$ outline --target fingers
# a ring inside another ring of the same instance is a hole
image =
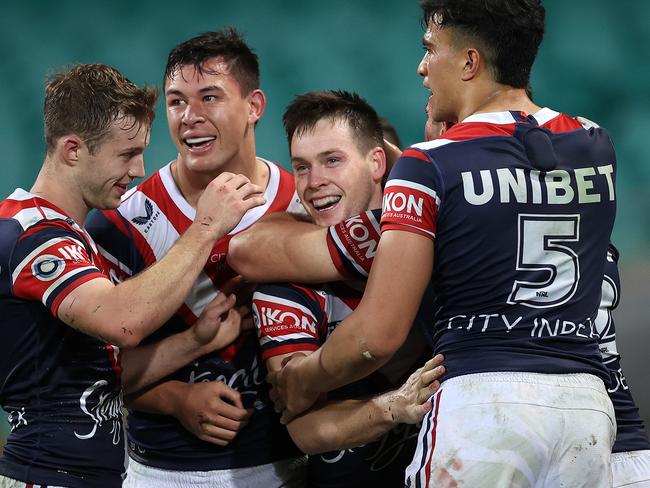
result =
[[[423,370],[430,370],[442,364],[444,360],[444,356],[442,354],[438,354],[434,356],[434,357],[427,361],[423,367]]]
[[[231,278],[225,282],[221,285],[220,290],[223,294],[228,295],[235,293],[242,287],[244,283],[246,283],[245,279],[240,275],[236,275],[235,277]]]
[[[423,386],[430,385],[433,381],[441,378],[444,374],[446,370],[444,366],[440,365],[431,370],[427,371],[423,371],[420,375],[420,384]]]
[[[240,408],[238,409],[244,410],[243,404],[241,399],[241,395],[238,391],[231,388],[223,383],[219,383],[220,387],[218,394],[219,398],[224,398],[230,401],[234,406]]]

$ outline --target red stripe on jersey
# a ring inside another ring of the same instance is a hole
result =
[[[139,190],[156,203],[161,211],[172,225],[179,235],[183,234],[191,224],[192,220],[187,217],[177,206],[165,187],[159,172],[156,172],[148,179],[137,187]]]
[[[187,326],[190,327],[199,319],[191,310],[186,304],[182,304],[176,312]]]
[[[98,278],[108,279],[108,277],[101,273],[90,273],[85,275],[80,278],[76,279],[62,290],[58,294],[52,303],[51,307],[51,311],[54,316],[58,318],[58,309],[62,301],[74,290],[81,285],[85,283],[94,279],[100,279]]]
[[[273,201],[267,210],[266,214],[279,211],[285,211],[292,201],[294,195],[295,189],[293,174],[276,164],[279,170],[279,181],[277,193]]]
[[[565,114],[559,114],[559,115],[548,121],[544,124],[539,127],[542,127],[551,130],[551,132],[556,133],[567,132],[583,128],[582,124],[577,120]]]
[[[425,233],[435,234],[436,230],[437,204],[434,196],[419,189],[408,186],[400,185],[390,185],[385,190],[383,200],[383,209],[381,219],[381,226],[382,232],[387,229],[386,225],[394,225],[405,226],[404,230],[415,229]],[[434,237],[429,234],[429,238]]]
[[[327,235],[326,241],[329,253],[331,258],[334,265],[338,271],[344,278],[349,279],[355,278],[349,273],[345,266],[344,262],[339,252],[338,248],[331,235],[331,232],[338,234],[337,230],[342,224],[342,222],[331,228]]]
[[[155,263],[156,259],[154,252],[147,241],[137,230],[127,218],[117,214],[118,210],[103,211],[106,218],[111,221],[111,223],[128,237],[134,241],[136,248],[142,257],[144,262],[147,267]],[[130,230],[126,226],[130,226]]]
[[[262,351],[262,359],[266,361],[271,358],[286,354],[290,354],[307,351],[312,352],[318,350],[319,346],[314,344],[304,343],[294,343],[292,344],[280,345],[269,348]]]
[[[106,344],[105,347],[108,353],[111,366],[113,370],[116,374],[118,378],[121,378],[122,370],[121,364],[121,360],[122,352],[112,344]]]
[[[515,133],[516,123],[506,124],[498,124],[478,122],[468,122],[464,123],[455,124],[440,137],[441,138],[457,141],[467,140],[476,138],[487,137],[511,136]]]
[[[236,355],[239,350],[245,343],[249,334],[253,332],[251,330],[247,330],[242,332],[235,342],[225,348],[218,351],[218,353],[222,360],[226,362],[231,362]]]
[[[426,476],[426,481],[425,486],[429,487],[429,483],[431,475],[431,467],[432,457],[436,442],[436,433],[438,422],[438,416],[439,406],[442,394],[442,389],[436,394],[436,402],[435,409],[432,420],[433,425],[432,425],[430,445],[430,449],[428,459],[425,470]]]
[[[408,148],[402,152],[401,157],[402,158],[406,158],[406,157],[418,159],[423,161],[430,162],[429,158],[423,153],[419,150],[412,148]]]

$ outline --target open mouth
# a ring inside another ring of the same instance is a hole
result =
[[[190,149],[199,149],[207,147],[212,141],[216,140],[216,136],[207,136],[205,137],[184,138],[183,141]]]
[[[338,204],[342,197],[338,195],[333,195],[331,196],[325,196],[327,197],[313,199],[311,202],[313,207],[318,211],[324,211],[329,210],[333,208]]]

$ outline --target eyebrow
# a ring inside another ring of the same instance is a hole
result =
[[[207,92],[218,92],[222,93],[225,91],[221,87],[214,85],[209,85],[199,89],[199,93],[203,94]],[[182,96],[183,92],[177,89],[166,89],[165,96],[175,95],[178,96]]]
[[[318,159],[323,158],[331,155],[335,153],[343,153],[344,155],[344,151],[339,149],[330,149],[321,152],[316,155],[317,160]],[[309,162],[305,159],[300,157],[292,157],[291,160],[292,164],[294,162],[303,163],[307,163]]]

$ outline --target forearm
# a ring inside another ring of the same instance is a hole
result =
[[[125,404],[128,408],[139,411],[148,413],[171,416],[175,416],[182,397],[186,394],[187,384],[181,381],[172,380],[162,383],[151,388],[131,395],[126,395],[124,398]]]
[[[97,279],[88,281],[75,289],[63,300],[58,311],[59,318],[68,324],[84,332],[124,348],[134,347],[144,338],[169,319],[182,303],[206,261],[214,242],[214,233],[202,231],[199,224],[192,224],[186,232],[161,260],[138,275],[115,286],[107,279]]]
[[[251,282],[296,281],[308,283],[323,282],[344,279],[332,262],[327,246],[326,236],[327,230],[312,223],[299,220],[288,214],[273,215],[255,224],[250,229],[235,236],[229,244],[228,262],[237,272]]]
[[[301,385],[317,385],[319,392],[327,392],[364,377],[385,364],[405,341],[418,309],[426,286],[430,278],[433,262],[433,246],[431,241],[420,236],[399,231],[389,231],[382,236],[362,301],[353,313],[338,325],[321,348],[301,362],[296,374]],[[409,253],[404,253],[402,249],[409,249]]]
[[[129,324],[126,333],[131,332],[143,339],[170,318],[183,302],[208,258],[215,240],[204,233],[193,224],[162,259],[136,276],[117,285],[106,304],[105,314],[109,315],[114,323]]]
[[[198,343],[192,330],[190,330],[175,334],[155,343],[124,350],[122,354],[122,387],[125,395],[132,394],[150,385],[183,367],[209,351],[206,346]]]
[[[390,430],[395,424],[384,399],[381,395],[377,397],[360,400],[349,400],[334,402],[327,402],[310,410],[305,414],[295,418],[286,426],[293,440],[300,449],[307,454],[315,454],[335,450],[353,448],[375,440]]]

